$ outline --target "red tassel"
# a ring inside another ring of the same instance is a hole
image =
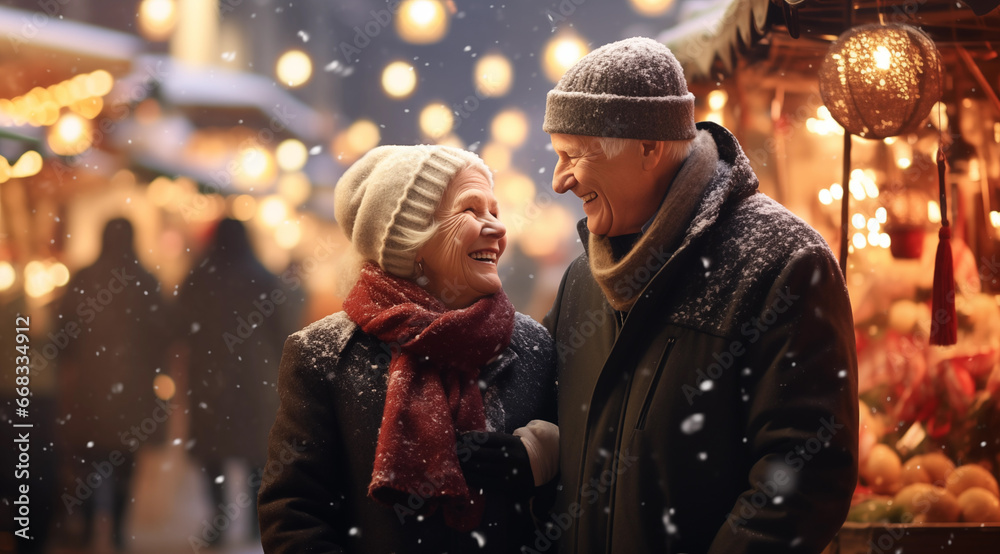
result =
[[[939,232],[939,242],[936,254],[933,286],[932,317],[930,344],[943,346],[957,344],[957,320],[955,306],[955,288],[952,251],[950,242],[951,230],[949,226],[943,226]]]
[[[937,152],[937,165],[939,185],[941,222],[942,226],[939,232],[939,242],[936,254],[932,298],[932,318],[930,336],[930,344],[944,346],[957,344],[957,319],[955,307],[955,288],[952,251],[950,242],[951,232],[948,216],[945,176],[946,160],[943,150],[945,146],[942,142]]]

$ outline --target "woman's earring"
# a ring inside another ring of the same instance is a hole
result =
[[[422,261],[416,261],[417,272],[417,276],[415,280],[417,284],[421,286],[425,286],[429,281],[424,272]]]

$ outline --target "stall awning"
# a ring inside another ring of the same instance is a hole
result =
[[[684,67],[689,79],[699,77],[709,76],[717,58],[726,72],[731,72],[736,52],[753,45],[767,30],[770,0],[702,0],[685,4],[684,21],[661,34],[658,39],[669,47]]]
[[[844,0],[693,0],[683,6],[679,24],[661,33],[657,38],[673,51],[684,68],[689,80],[708,79],[718,72],[730,74],[738,57],[764,41],[769,34],[780,33],[785,36],[830,42],[850,26],[882,21],[908,23],[924,30],[940,46],[958,45],[972,49],[1000,42],[1000,11],[997,0],[944,0],[916,0],[911,4],[891,4],[875,0],[854,0],[849,3]]]
[[[258,74],[234,71],[226,68],[189,66],[164,56],[141,56],[136,63],[136,72],[122,83],[124,89],[147,86],[151,79],[156,81],[156,93],[163,102],[182,111],[196,127],[228,127],[240,125],[253,129],[268,129],[279,137],[293,136],[307,142],[321,141],[325,135],[324,117],[269,78]]]
[[[102,69],[117,77],[130,72],[132,60],[145,46],[139,37],[111,30],[49,16],[43,12],[32,12],[0,7],[0,69],[6,77],[0,81],[0,98],[10,98],[24,93],[36,86],[48,86],[80,74]]]

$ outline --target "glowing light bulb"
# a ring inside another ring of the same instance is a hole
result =
[[[873,54],[876,67],[881,70],[888,70],[891,66],[892,55],[886,46],[880,45],[875,50]]]

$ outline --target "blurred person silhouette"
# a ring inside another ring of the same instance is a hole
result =
[[[133,226],[127,218],[115,218],[105,224],[101,252],[96,261],[73,276],[59,305],[52,342],[61,351],[56,359],[59,370],[59,443],[69,457],[71,482],[62,488],[60,500],[69,515],[81,510],[84,516],[83,544],[89,544],[94,535],[95,515],[102,508],[110,508],[112,542],[121,551],[125,546],[122,524],[130,499],[130,483],[138,449],[161,442],[166,429],[165,421],[170,409],[154,395],[153,380],[163,366],[166,338],[169,332],[168,313],[160,295],[160,282],[140,264],[135,251]]]
[[[296,329],[301,308],[297,295],[290,293],[277,276],[268,271],[255,256],[244,225],[235,219],[224,219],[218,225],[210,246],[202,259],[193,266],[178,293],[179,330],[189,350],[189,399],[191,454],[201,466],[210,483],[213,518],[220,514],[233,520],[244,516],[224,510],[234,500],[225,498],[225,475],[227,462],[242,461],[250,472],[245,482],[236,484],[241,493],[249,495],[253,507],[260,484],[259,471],[266,459],[268,431],[277,411],[278,398],[275,392],[278,365],[285,337]],[[196,539],[208,545],[220,543],[225,530],[216,526],[205,530]],[[249,517],[257,534],[255,509]]]

